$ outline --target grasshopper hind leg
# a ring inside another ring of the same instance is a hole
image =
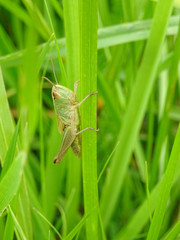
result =
[[[71,147],[75,155],[79,158],[81,157],[81,135],[79,135],[75,137],[75,139],[72,144]]]
[[[63,158],[67,151],[71,146],[76,137],[73,133],[72,128],[70,127],[66,127],[63,134],[63,137],[60,149],[56,157],[55,157],[53,162],[56,163],[57,163],[61,162]]]

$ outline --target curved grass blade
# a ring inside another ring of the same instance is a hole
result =
[[[15,159],[6,173],[2,179],[0,183],[0,214],[2,214],[2,213],[16,194],[18,190],[20,183],[23,170],[23,167],[25,162],[26,156],[25,152],[20,152]]]
[[[20,118],[18,122],[18,123],[15,129],[14,134],[11,140],[6,156],[4,163],[4,164],[0,177],[1,180],[5,174],[12,163],[12,162],[14,158],[16,148],[16,144],[17,142],[19,129],[20,123]]]
[[[150,228],[148,233],[147,240],[153,239],[154,240],[158,239],[159,234],[163,219],[165,213],[168,200],[170,192],[173,182],[175,176],[176,168],[177,165],[180,158],[180,148],[179,150],[180,142],[180,125],[179,125],[176,136],[171,153],[166,171],[163,180],[159,194],[159,196],[155,211]]]
[[[17,219],[10,206],[9,204],[9,210],[11,214],[13,220],[17,230],[19,234],[23,240],[28,240],[23,231],[23,229],[22,229],[20,224]]]
[[[8,148],[9,142],[10,142],[13,135],[14,129],[14,124],[12,116],[10,110],[5,87],[2,73],[1,68],[0,66],[0,101],[1,105],[0,110],[0,148],[0,159],[3,166],[4,161]]]

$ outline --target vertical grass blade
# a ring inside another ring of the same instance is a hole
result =
[[[158,1],[153,21],[150,35],[145,51],[141,66],[138,72],[137,76],[129,102],[127,109],[126,115],[119,136],[120,144],[112,160],[111,168],[109,173],[108,180],[106,183],[104,188],[100,208],[101,206],[102,217],[106,227],[111,217],[116,205],[117,201],[122,185],[123,181],[134,146],[143,118],[148,100],[155,80],[155,76],[157,69],[162,46],[165,35],[169,17],[171,13],[173,1],[172,0],[162,1],[163,0]]]
[[[54,33],[54,37],[56,49],[57,51],[59,64],[60,66],[62,78],[64,81],[65,82],[67,82],[67,79],[65,70],[62,59],[58,45],[56,36],[55,32],[51,18],[48,7],[47,2],[48,1],[44,0],[45,5],[49,20],[52,32]]]
[[[28,128],[27,126],[28,132],[26,137],[25,135],[25,141],[22,142],[26,144],[23,146],[25,149],[29,147],[30,142],[31,142],[34,135],[37,124],[38,118],[38,90],[39,86],[38,77],[38,73],[36,63],[37,65],[37,55],[35,51],[35,47],[37,43],[36,40],[36,36],[37,36],[33,28],[28,28],[25,34],[26,45],[27,51],[26,51],[24,56],[23,57],[23,66],[22,70],[19,75],[19,79],[18,84],[19,82],[18,94],[20,105],[23,122],[22,120],[22,127],[24,127],[27,123],[28,121]],[[28,136],[28,140],[27,142],[27,138]]]
[[[178,68],[180,56],[180,27],[178,32],[174,46],[174,50],[172,56],[171,64],[169,70],[168,87],[166,97],[164,110],[159,125],[157,137],[157,141],[155,143],[155,148],[153,157],[152,161],[151,172],[152,172],[151,177],[151,187],[157,181],[158,173],[157,175],[158,170],[158,166],[160,159],[160,153],[161,153],[160,149],[162,149],[163,143],[167,134],[169,126],[169,111],[170,111],[175,92],[175,88],[178,78],[177,79],[178,72]]]
[[[81,100],[85,97],[91,92],[95,91],[97,86],[97,80],[96,82],[97,74],[97,21],[98,5],[96,0],[80,0],[80,49],[80,70]],[[91,209],[97,205],[98,201],[97,174],[97,133],[93,131],[88,130],[82,134],[82,153],[83,175],[83,181],[84,201],[85,213],[88,213]],[[96,112],[97,108],[96,103],[96,95],[93,95],[92,97],[83,103],[81,107],[82,125],[82,129],[90,126],[96,129]],[[96,211],[87,219],[86,226],[86,232],[88,240],[92,239],[94,240],[98,238],[98,212]]]
[[[11,214],[10,213],[9,211],[8,213],[6,223],[4,231],[3,240],[13,240],[14,232],[14,222]]]
[[[58,131],[57,130],[57,120],[55,117],[51,123],[50,133],[49,140],[46,146],[47,150],[46,157],[47,160],[46,169],[45,175],[46,197],[45,199],[47,208],[46,210],[48,218],[51,222],[55,213],[55,204],[54,204],[57,200],[60,192],[64,187],[64,183],[63,181],[65,173],[65,168],[66,164],[64,160],[60,165],[53,165],[52,160],[57,153],[59,149],[59,147],[56,142],[60,142],[60,135]],[[52,187],[52,186],[56,186],[57,187]]]
[[[65,0],[63,1],[64,7],[64,21],[65,27],[66,45],[67,61],[66,59],[67,67],[68,83],[69,87],[73,88],[74,82],[80,79],[80,39],[79,30],[80,32],[79,25],[79,7],[78,0],[70,1],[72,0]]]
[[[1,148],[0,149],[0,158],[2,162],[3,163],[9,143],[13,134],[14,130],[14,126],[13,121],[9,107],[5,88],[3,78],[2,72],[0,66],[0,101],[1,105],[0,110],[0,144]]]
[[[41,177],[41,188],[43,200],[43,204],[45,204],[46,200],[46,188],[45,171],[45,165],[44,148],[44,133],[43,116],[43,96],[42,98],[43,92],[43,84],[44,82],[42,77],[40,85],[39,103],[39,117],[40,137],[40,159]],[[54,36],[54,34],[53,33],[47,42],[39,57],[39,67],[38,71],[39,71],[41,64],[42,66],[43,60],[47,52],[51,41]],[[48,61],[46,59],[45,67],[43,72],[43,76],[44,76],[47,68]]]
[[[68,87],[72,89],[75,82],[80,79],[80,39],[79,30],[80,32],[79,25],[79,7],[78,0],[67,0],[63,1],[64,7],[64,17],[65,29],[66,43],[67,61],[66,59],[67,65]],[[77,217],[79,199],[80,191],[81,167],[81,163],[80,159],[76,158],[72,151],[68,153],[68,170],[67,181],[66,194],[68,198],[71,194],[73,189],[75,191],[73,197],[72,202],[70,206],[66,212],[67,221],[68,225],[68,230],[70,230],[73,226]],[[78,85],[78,93],[80,93],[79,89],[80,85]]]

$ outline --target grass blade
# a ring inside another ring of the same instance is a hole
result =
[[[13,240],[14,232],[14,222],[11,214],[10,213],[9,211],[8,214],[5,228],[3,236],[3,240]]]
[[[4,164],[0,177],[1,180],[5,174],[10,166],[14,158],[16,146],[17,141],[18,137],[18,133],[20,124],[20,120],[19,119],[17,126],[16,125],[15,131],[10,144],[7,152]]]
[[[66,59],[67,65],[68,87],[72,89],[76,81],[80,79],[80,37],[79,30],[80,32],[79,25],[79,1],[77,0],[72,1],[70,0],[63,1],[64,7],[64,14],[65,34],[66,38],[67,60]],[[78,208],[78,204],[80,195],[81,169],[81,161],[73,155],[72,151],[68,153],[68,166],[67,185],[66,194],[68,198],[73,190],[76,190],[73,196],[73,200],[70,206],[66,212],[66,214],[68,225],[68,230],[72,229],[77,219]],[[78,85],[78,91],[80,86]],[[80,91],[77,92],[80,93]]]
[[[79,0],[80,6],[80,39],[81,47],[80,51],[81,67],[80,73],[81,97],[82,99],[87,96],[91,92],[96,91],[97,84],[96,80],[97,76],[97,12],[98,8],[96,0],[91,0],[87,1]],[[83,181],[84,201],[85,213],[88,213],[93,207],[97,205],[98,201],[97,174],[97,133],[89,130],[82,134],[82,153],[83,175]],[[81,108],[82,118],[82,129],[83,129],[89,126],[96,128],[96,114],[97,108],[96,99],[96,95],[92,96],[92,97],[82,104]],[[94,212],[86,221],[86,235],[88,240],[93,239],[93,240],[98,239],[98,213]]]
[[[12,13],[18,18],[24,22],[25,24],[30,25],[30,18],[23,8],[19,6],[16,2],[6,1],[0,0],[0,5],[2,6]]]
[[[163,218],[165,213],[168,200],[170,192],[174,178],[177,164],[180,156],[180,152],[179,148],[180,144],[180,125],[179,125],[174,143],[165,174],[159,195],[158,201],[149,231],[148,233],[147,240],[153,239],[154,240],[158,239],[160,229],[162,224]]]
[[[62,239],[63,239],[61,235],[57,230],[49,221],[45,216],[36,209],[34,207],[34,209],[41,218],[51,227],[61,240]]]
[[[145,40],[149,38],[149,35],[152,22],[151,20],[142,20],[144,21],[133,22],[122,24],[112,26],[104,28],[100,28],[98,31],[98,49],[102,49],[109,46],[114,46],[120,44],[128,43],[133,42],[137,42],[140,40]],[[3,56],[0,57],[0,64],[5,67],[9,67],[16,66],[20,64],[22,60],[22,56],[24,55],[24,51],[18,51],[14,53],[13,53]],[[179,20],[179,16],[172,16],[170,19],[166,34],[167,36],[172,35],[176,35],[178,31]],[[61,55],[63,55],[65,46],[65,40],[66,39],[62,38],[61,39],[57,39],[57,44],[61,51]],[[50,53],[51,56],[55,54],[57,57],[57,47],[56,43],[52,43],[53,50]],[[38,51],[42,51],[44,44],[42,44],[38,46]],[[54,49],[54,48],[56,47],[56,53]],[[59,55],[58,53],[58,57],[59,59]]]
[[[178,221],[175,225],[174,227],[173,225],[173,227],[170,231],[163,239],[164,240],[172,240],[177,239],[177,237],[180,232],[180,221]]]
[[[39,33],[40,34],[41,34],[44,39],[48,39],[46,38],[49,37],[51,33],[49,27],[45,21],[45,20],[42,15],[37,6],[38,5],[36,5],[31,1],[27,0],[23,0],[23,2],[32,19],[32,22],[35,27]]]
[[[107,167],[108,164],[111,158],[116,150],[117,146],[119,145],[119,141],[118,141],[115,146],[111,153],[106,161],[104,166],[103,167],[103,168],[100,173],[98,177],[97,183],[98,181],[98,184],[100,180],[102,175],[103,175],[104,172]]]
[[[64,240],[69,240],[73,239],[74,236],[79,232],[80,232],[80,231],[82,227],[85,223],[96,210],[96,207],[94,207],[94,208],[90,210],[87,214],[85,214],[81,220],[79,222],[73,229],[65,238]]]
[[[177,81],[179,60],[180,58],[180,27],[178,32],[174,46],[174,50],[172,55],[171,64],[169,70],[168,87],[166,96],[164,109],[159,125],[158,133],[157,136],[157,140],[155,144],[155,148],[153,157],[152,161],[152,165],[151,184],[152,185],[156,182],[157,178],[158,167],[160,156],[160,150],[162,147],[166,137],[168,131],[169,125],[169,114],[174,96],[175,92],[175,88]]]
[[[23,240],[27,240],[27,239],[24,233],[22,228],[21,227],[21,226],[18,221],[12,210],[10,206],[9,205],[9,210],[11,214],[12,218],[14,221],[14,222],[19,234]]]
[[[3,211],[8,205],[12,199],[16,194],[20,183],[23,169],[23,166],[26,158],[26,154],[24,152],[20,152],[5,175],[2,179],[0,183],[0,215]]]
[[[0,158],[3,164],[5,158],[9,143],[12,137],[14,130],[14,126],[13,121],[9,107],[8,101],[7,100],[7,96],[5,88],[2,74],[1,67],[0,68],[0,102],[2,107],[0,107],[0,147],[1,145],[0,152]]]
[[[121,240],[121,239],[125,240],[129,240],[134,239],[134,235],[135,236],[140,233],[140,232],[143,228],[147,222],[149,218],[149,214],[145,214],[143,213],[148,213],[149,209],[149,204],[147,198],[138,208],[131,218],[128,224],[116,235],[114,239],[117,240]],[[163,177],[156,186],[155,186],[150,195],[151,210],[154,211],[162,184]],[[180,160],[176,169],[174,184],[175,183],[176,183],[179,177],[180,167]]]
[[[80,230],[85,223],[88,217],[89,216],[84,216],[80,221],[74,228],[64,239],[65,240],[72,240],[74,237]]]
[[[52,32],[54,33],[54,37],[56,49],[58,57],[60,67],[62,76],[62,78],[66,84],[67,80],[67,79],[65,70],[62,60],[60,52],[58,45],[58,44],[55,32],[51,18],[48,7],[47,2],[48,1],[44,0],[45,5],[49,20]]]

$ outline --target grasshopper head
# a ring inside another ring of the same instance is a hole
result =
[[[46,77],[41,77],[43,78],[49,82],[51,83],[52,87],[52,95],[53,99],[67,98],[72,95],[73,95],[73,92],[69,89],[61,85],[57,84],[55,84],[52,82]]]
[[[60,99],[62,95],[61,86],[62,85],[53,85],[52,90],[52,97],[55,99]]]
[[[61,85],[54,85],[52,88],[52,95],[54,99],[66,98],[70,95],[72,91],[69,89]]]

